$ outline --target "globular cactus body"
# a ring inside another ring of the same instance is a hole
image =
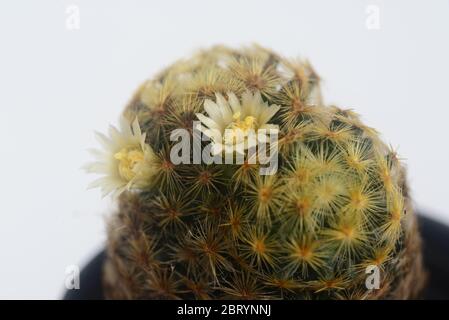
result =
[[[269,50],[255,46],[240,50],[218,47],[200,52],[191,59],[179,61],[140,87],[124,113],[126,121],[122,128],[127,132],[128,140],[120,138],[120,131],[112,129],[109,146],[117,139],[122,142],[110,153],[108,165],[102,172],[114,171],[114,185],[104,189],[108,192],[119,189],[119,208],[109,223],[108,256],[105,271],[105,286],[110,298],[219,299],[223,298],[264,299],[320,299],[407,298],[416,297],[421,287],[422,270],[419,238],[406,184],[404,169],[396,154],[380,140],[376,131],[365,125],[353,111],[323,105],[319,88],[319,78],[308,63],[285,59]],[[175,142],[169,138],[172,131],[181,128],[192,132],[193,121],[202,121],[204,129],[278,127],[278,171],[271,175],[259,175],[260,164],[246,161],[241,164],[173,164],[169,154]],[[366,288],[366,266],[379,267],[380,289]],[[91,171],[98,171],[98,164],[90,167]]]

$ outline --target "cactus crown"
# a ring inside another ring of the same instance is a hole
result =
[[[106,271],[112,297],[141,298],[249,298],[370,298],[392,296],[407,273],[400,271],[400,260],[404,261],[410,229],[404,221],[412,214],[408,199],[403,169],[395,152],[380,140],[375,130],[363,124],[356,113],[333,106],[324,106],[321,100],[318,77],[308,62],[286,59],[265,48],[255,46],[237,51],[226,47],[215,47],[198,53],[192,58],[177,62],[140,87],[124,112],[125,118],[122,129],[128,132],[128,141],[117,130],[111,128],[111,139],[103,136],[103,141],[116,146],[104,172],[114,171],[116,185],[107,184],[106,191],[120,190],[119,211],[112,219],[109,230],[109,263]],[[278,152],[278,170],[275,174],[261,176],[258,163],[228,164],[172,164],[169,152],[175,143],[170,140],[170,133],[179,127],[191,131],[193,121],[201,120],[207,127],[218,126],[247,128],[261,125],[262,113],[267,125],[279,127]],[[365,267],[376,264],[381,270],[381,290],[365,289]],[[242,108],[251,103],[264,106],[258,111],[232,114],[235,104]],[[131,140],[134,147],[125,146]]]

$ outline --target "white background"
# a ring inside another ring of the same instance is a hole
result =
[[[441,221],[449,222],[449,212],[447,208],[449,175],[449,152],[447,147],[449,106],[448,76],[449,72],[449,1],[376,0],[310,1],[105,1],[82,0],[62,1],[1,1],[0,8],[0,200],[1,209],[0,232],[0,298],[60,298],[63,292],[66,266],[73,264],[82,265],[104,245],[104,218],[113,207],[110,199],[101,199],[99,191],[85,191],[91,178],[78,168],[90,160],[86,148],[98,146],[92,135],[94,130],[105,131],[109,123],[115,123],[121,110],[139,83],[176,59],[192,53],[195,49],[215,44],[241,45],[256,42],[289,56],[308,57],[323,79],[325,101],[356,109],[368,124],[378,129],[406,160],[414,198],[418,206]],[[67,8],[72,3],[80,9],[80,30],[70,30],[66,28]],[[380,30],[371,30],[366,26],[369,4],[379,7]]]

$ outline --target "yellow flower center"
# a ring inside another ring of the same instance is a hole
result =
[[[134,170],[135,166],[141,163],[144,159],[144,153],[138,148],[124,148],[117,152],[113,157],[119,161],[118,167],[120,176],[127,181],[132,180],[136,174]]]
[[[242,121],[241,117],[241,113],[239,111],[233,115],[233,121],[226,127],[227,133],[225,137],[225,143],[236,143],[237,139],[239,135],[243,134],[243,138],[247,136],[250,130],[255,130],[257,127],[257,122],[255,117],[251,116],[246,116]]]

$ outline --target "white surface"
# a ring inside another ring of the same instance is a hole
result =
[[[363,1],[359,0],[347,1],[185,1],[29,1],[2,1],[0,5],[0,193],[2,210],[0,228],[0,298],[59,298],[63,291],[66,265],[83,263],[102,246],[105,239],[103,217],[110,209],[110,199],[101,199],[98,191],[86,191],[86,185],[91,179],[78,168],[90,158],[84,149],[97,145],[92,133],[95,129],[105,131],[109,122],[115,122],[121,110],[138,84],[175,59],[187,55],[197,48],[220,43],[236,45],[258,42],[288,56],[300,55],[309,58],[323,79],[325,101],[355,108],[369,124],[380,130],[407,160],[414,197],[419,206],[427,209],[439,219],[449,222],[448,200],[449,154],[446,140],[448,136],[449,1]],[[80,8],[80,29],[71,31],[66,28],[66,9],[72,3]],[[366,29],[367,5],[379,6],[380,30]]]

